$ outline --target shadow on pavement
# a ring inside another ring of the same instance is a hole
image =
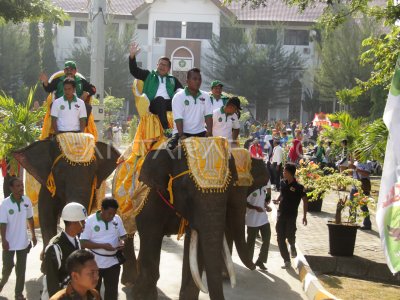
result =
[[[40,299],[40,291],[42,290],[43,274],[42,276],[35,280],[30,280],[25,282],[26,298],[29,299]],[[29,270],[26,271],[29,272]]]

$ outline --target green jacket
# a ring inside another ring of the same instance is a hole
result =
[[[157,93],[157,92],[159,85],[159,77],[158,73],[154,70],[149,74],[144,82],[143,91],[147,96],[150,101],[154,99]],[[173,98],[175,90],[175,77],[169,74],[164,77],[161,77],[161,80],[166,80],[166,86],[167,92],[171,99]]]

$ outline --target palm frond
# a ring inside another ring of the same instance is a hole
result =
[[[388,137],[388,131],[386,126],[382,118],[376,120],[372,123],[366,126],[362,132],[357,142],[357,149],[360,154],[362,160],[376,160],[381,163],[383,163],[385,154],[386,145]]]

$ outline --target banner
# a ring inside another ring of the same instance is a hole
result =
[[[376,217],[377,224],[388,266],[392,273],[396,273],[400,271],[400,116],[400,56],[396,64],[395,73],[393,78],[384,113],[383,120],[389,131],[382,177],[379,195],[378,206]]]

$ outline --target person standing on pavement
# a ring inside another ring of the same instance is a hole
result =
[[[16,177],[12,177],[9,182],[9,186],[11,191],[11,195],[3,200],[0,204],[0,224],[2,244],[2,277],[0,281],[0,293],[7,282],[14,266],[14,257],[16,254],[16,273],[15,300],[22,300],[26,299],[23,295],[25,280],[26,263],[27,255],[32,245],[28,238],[27,229],[28,224],[31,235],[33,246],[37,245],[37,241],[34,229],[33,212],[32,205],[30,199],[23,195],[24,190],[23,181]]]
[[[95,288],[98,282],[99,276],[99,270],[93,254],[86,250],[76,250],[70,255],[66,261],[66,267],[68,271],[68,274],[71,279],[67,287],[56,293],[50,300],[101,300],[100,294]]]
[[[260,232],[262,240],[262,244],[258,258],[255,264],[257,266],[262,270],[267,270],[264,264],[267,263],[271,234],[271,230],[267,213],[272,210],[269,206],[271,198],[271,184],[269,181],[267,185],[250,193],[247,199],[246,223],[247,229],[247,244],[249,251],[249,255],[253,260],[255,243],[257,235]]]
[[[121,219],[116,213],[118,209],[118,202],[113,198],[104,198],[101,204],[101,210],[89,216],[86,222],[85,228],[80,238],[82,248],[86,248],[95,254],[95,259],[99,269],[99,280],[96,289],[100,292],[102,283],[104,280],[105,291],[104,300],[114,300],[118,299],[118,289],[120,270],[121,258],[124,241],[126,237],[126,232]]]
[[[41,300],[49,299],[49,298],[67,285],[70,278],[66,266],[66,262],[71,253],[82,248],[81,247],[77,236],[82,233],[85,225],[85,220],[87,217],[87,213],[84,206],[75,202],[70,202],[63,209],[61,215],[65,225],[65,229],[51,239],[48,246],[46,248],[44,257],[45,275],[43,283],[44,286]]]
[[[353,170],[353,178],[359,180],[361,183],[361,190],[365,196],[370,196],[371,186],[370,175],[371,171],[371,167],[368,163],[360,161],[358,154],[356,152],[356,161],[352,158],[350,159],[349,168]],[[362,230],[372,230],[372,224],[370,219],[368,205],[362,205],[361,210],[366,213],[368,213],[365,217],[363,221],[363,226],[358,229]],[[354,198],[354,194],[358,193],[358,189],[354,186],[353,186],[350,192],[350,198],[351,202]]]
[[[302,136],[302,135],[301,131],[296,131],[295,138],[292,142],[292,146],[289,151],[288,157],[289,157],[290,162],[297,165],[299,161],[303,156]]]
[[[274,140],[274,147],[273,152],[271,158],[271,172],[272,170],[275,186],[276,191],[280,191],[280,183],[282,176],[282,168],[283,154],[283,150],[278,139]]]
[[[304,186],[303,186],[297,182],[295,177],[296,169],[295,165],[287,163],[284,168],[283,175],[284,179],[281,183],[281,191],[278,199],[274,203],[279,204],[278,213],[278,217],[276,225],[277,239],[280,253],[284,261],[282,268],[289,268],[291,265],[290,258],[286,242],[287,239],[290,245],[290,250],[292,258],[297,257],[297,252],[295,244],[296,222],[299,204],[303,199],[303,225],[307,226],[307,219],[308,201]]]

